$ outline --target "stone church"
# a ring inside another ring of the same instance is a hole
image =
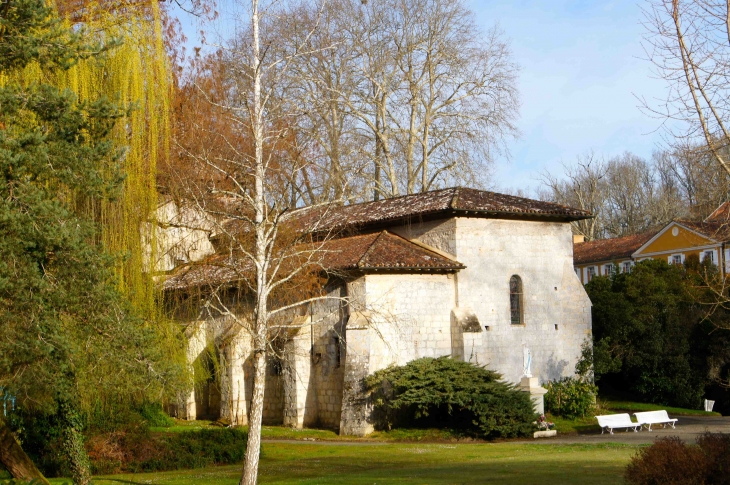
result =
[[[468,188],[452,188],[330,209],[322,225],[342,235],[328,241],[323,267],[328,273],[327,293],[343,297],[307,306],[292,317],[291,330],[275,342],[282,358],[274,358],[267,371],[264,422],[298,427],[317,426],[338,429],[341,434],[363,435],[372,431],[368,403],[360,384],[365,376],[391,365],[401,365],[418,358],[446,356],[479,364],[501,373],[506,381],[518,383],[523,373],[523,349],[530,348],[533,374],[542,382],[572,375],[583,343],[591,337],[591,303],[573,268],[573,241],[570,222],[590,217],[589,213],[555,204]],[[212,368],[208,384],[200,384],[177,405],[177,415],[189,419],[222,417],[236,424],[246,424],[252,384],[249,337],[232,325],[228,316],[193,311],[179,317],[187,326],[190,362]],[[186,234],[198,263],[176,267],[163,283],[167,294],[191,295],[206,277],[206,258],[215,258],[214,233],[198,230]],[[181,255],[174,260],[185,263],[186,257]],[[168,218],[180,216],[168,210]]]

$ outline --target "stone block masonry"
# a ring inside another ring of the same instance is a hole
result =
[[[291,427],[322,426],[340,430],[340,434],[365,435],[372,431],[371,405],[362,385],[365,377],[391,365],[402,365],[417,358],[448,356],[482,365],[501,373],[508,382],[519,383],[522,372],[522,345],[528,346],[533,356],[532,370],[539,384],[572,375],[581,353],[581,344],[591,336],[591,306],[586,293],[573,270],[572,239],[569,223],[453,216],[446,219],[398,225],[387,229],[406,238],[417,240],[420,246],[432,247],[467,267],[457,272],[409,269],[381,271],[375,268],[331,281],[326,290],[331,299],[299,309],[291,320],[292,331],[287,334],[280,371],[272,370],[266,381],[265,418],[268,423],[282,423]],[[191,362],[210,344],[224,342],[237,352],[226,356],[227,366],[220,386],[231,389],[222,393],[221,413],[237,416],[236,421],[244,424],[250,398],[249,340],[242,334],[229,339],[223,319],[201,322],[199,330],[189,337]],[[512,324],[510,306],[510,278],[515,274],[522,280],[521,324]],[[183,406],[189,416],[195,416],[195,395],[188,396]]]

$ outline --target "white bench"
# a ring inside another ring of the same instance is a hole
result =
[[[668,423],[674,430],[677,419],[670,419],[666,410],[657,410],[659,411],[638,412],[633,414],[642,426],[646,425],[650,432],[653,424],[661,424],[664,428]]]
[[[628,432],[629,428],[632,428],[634,432],[637,432],[641,425],[640,423],[634,423],[628,413],[623,414],[619,414],[595,416],[602,430],[602,435],[606,429],[612,434],[614,429],[623,428]]]

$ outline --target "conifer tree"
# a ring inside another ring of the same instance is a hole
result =
[[[58,413],[64,426],[64,448],[74,473],[74,483],[86,483],[90,480],[88,460],[84,451],[79,414],[84,404],[103,396],[159,396],[160,384],[178,370],[165,364],[158,335],[119,291],[113,268],[119,256],[105,253],[92,215],[78,207],[88,201],[112,200],[120,195],[125,152],[113,141],[114,126],[126,119],[126,111],[105,99],[81,100],[73,93],[42,82],[23,83],[23,71],[31,68],[50,73],[66,70],[81,60],[101,59],[118,44],[110,38],[105,45],[85,42],[83,31],[70,29],[40,0],[0,0],[0,255],[0,392],[15,398],[19,407],[39,412]],[[16,479],[43,478],[24,453],[0,415],[0,460]]]

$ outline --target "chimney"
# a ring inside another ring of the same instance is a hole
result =
[[[584,243],[586,239],[587,238],[583,235],[573,235],[573,243],[576,244]]]

